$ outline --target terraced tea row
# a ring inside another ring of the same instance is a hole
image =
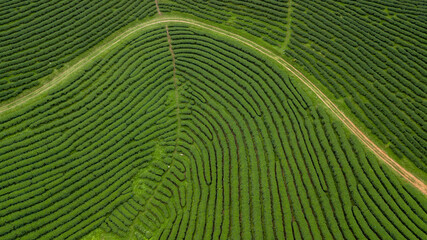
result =
[[[48,96],[19,110],[1,116],[0,164],[1,166],[0,189],[0,239],[75,239],[83,236],[99,226],[113,209],[136,196],[132,191],[132,179],[141,167],[146,166],[152,161],[155,145],[174,145],[176,123],[167,116],[176,109],[169,104],[168,94],[173,88],[170,79],[172,75],[171,58],[163,29],[154,29],[101,57],[94,63],[65,84],[51,91]],[[156,141],[161,137],[164,142]]]
[[[124,238],[155,239],[195,238],[268,239],[276,238],[341,239],[367,238],[422,239],[427,237],[425,198],[401,182],[353,137],[320,106],[312,102],[309,95],[300,89],[274,61],[235,41],[208,31],[175,23],[168,23],[174,59],[171,54],[164,26],[148,28],[130,40],[126,40],[68,80],[51,90],[47,96],[0,117],[0,238],[5,239],[76,239],[97,228]],[[176,67],[174,84],[173,61]]]
[[[422,175],[427,169],[427,133],[425,127],[426,112],[425,99],[427,73],[424,59],[426,55],[426,41],[425,18],[426,6],[418,1],[350,1],[346,0],[310,1],[305,0],[277,1],[214,1],[167,1],[158,3],[161,11],[176,14],[183,13],[193,15],[200,18],[241,29],[271,45],[297,64],[298,68],[304,69],[337,99],[342,99],[348,108],[370,134],[382,142],[382,147],[389,149],[410,169]]]
[[[58,69],[123,27],[137,19],[142,19],[155,13],[155,2],[150,0],[138,1],[105,1],[101,0],[95,1],[67,1],[59,0],[51,1],[41,0],[39,1],[0,1],[0,103],[18,95],[23,91],[39,84],[40,79],[52,73],[54,69]]]
[[[427,137],[425,126],[426,112],[425,104],[426,95],[426,63],[422,60],[426,54],[425,49],[427,43],[425,37],[427,32],[422,27],[425,23],[421,16],[422,9],[427,10],[425,6],[418,5],[416,0],[410,3],[374,1],[342,1],[338,3],[334,1],[303,1],[297,1],[293,14],[292,36],[289,47],[285,53],[293,57],[328,88],[338,98],[344,98],[347,105],[351,110],[372,132],[376,136],[386,144],[400,157],[405,157],[412,161],[420,170],[426,171]]]
[[[425,236],[423,220],[425,211],[419,203],[425,201],[421,195],[413,207],[421,211],[417,218],[410,219],[396,202],[403,200],[398,194],[391,196],[391,191],[397,193],[371,154],[366,154],[357,141],[346,134],[340,124],[332,122],[322,109],[312,105],[306,93],[295,87],[282,70],[267,59],[257,57],[257,53],[241,46],[232,46],[227,38],[220,38],[192,29],[170,27],[176,59],[177,73],[187,90],[182,94],[195,103],[189,106],[193,115],[191,129],[188,134],[193,140],[189,142],[201,149],[202,156],[194,156],[194,150],[187,153],[192,162],[198,162],[198,169],[211,169],[195,176],[201,196],[194,197],[192,206],[198,206],[194,213],[206,213],[207,220],[194,219],[195,231],[189,231],[194,238],[214,238],[218,237],[252,239],[294,237],[302,236],[309,239],[331,239],[372,238],[388,236],[405,239]],[[203,195],[204,190],[208,199],[207,207]],[[378,170],[375,175],[370,168]],[[221,234],[216,233],[219,225]],[[224,193],[218,193],[217,189],[221,189]],[[321,222],[329,222],[324,227]],[[207,233],[202,233],[201,229],[206,229]]]
[[[159,1],[159,7],[163,13],[173,12],[189,14],[218,23],[224,23],[232,26],[238,29],[242,29],[252,35],[261,38],[265,41],[273,45],[278,46],[284,41],[287,33],[286,26],[289,20],[289,15],[287,10],[291,1],[282,1],[266,0],[262,1],[252,0],[240,0],[222,1],[214,0],[208,1],[196,0],[191,2],[183,0],[178,0],[174,1]]]
[[[222,1],[160,1],[159,8],[165,13],[185,13],[244,30],[253,36],[264,39],[268,43],[281,49],[286,49],[284,53],[299,63],[338,98],[343,98],[347,106],[365,127],[384,144],[383,148],[390,148],[410,169],[418,168],[425,172],[427,166],[425,161],[427,138],[424,123],[426,109],[424,106],[426,79],[425,64],[423,60],[426,33],[422,27],[424,23],[422,12],[426,7],[416,1],[397,2],[359,1],[313,1],[298,0],[285,2],[271,1],[246,1],[235,0],[226,2]],[[1,3],[0,32],[0,76],[0,102],[10,99],[25,90],[36,86],[43,78],[97,44],[115,31],[137,19],[143,19],[156,13],[155,1],[130,2],[116,1],[109,2],[97,1],[64,2],[59,0],[54,2],[40,1],[36,3],[24,1]]]

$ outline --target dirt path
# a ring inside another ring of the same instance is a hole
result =
[[[265,48],[253,42],[238,35],[204,23],[196,22],[192,20],[179,21],[182,22],[200,27],[234,39],[242,43],[251,47],[273,59],[293,74],[314,92],[319,99],[339,118],[350,131],[358,137],[363,144],[367,147],[380,159],[390,166],[391,168],[424,194],[427,195],[427,186],[423,181],[419,179],[404,168],[394,160],[384,151],[380,148],[372,141],[359,129],[355,125],[338,107],[305,76],[294,67],[282,58]]]
[[[172,40],[170,35],[169,32],[168,26],[166,26],[167,39],[168,39],[169,46],[169,50],[171,54],[172,58],[173,72],[173,78],[175,95],[175,99],[177,106],[177,115],[176,113],[177,119],[177,138],[174,152],[176,153],[177,151],[179,136],[181,125],[180,111],[179,98],[178,81],[176,75],[176,63],[175,56],[172,45]]]
[[[173,78],[175,95],[175,99],[177,106],[177,115],[176,113],[177,119],[177,137],[174,152],[175,154],[177,151],[178,143],[179,139],[179,135],[181,126],[180,109],[179,102],[179,95],[178,84],[176,76],[176,65],[175,54],[173,50],[172,43],[172,39],[170,35],[168,25],[165,26],[169,48],[169,50],[171,54],[172,58],[173,72]],[[155,0],[156,8],[159,15],[162,16],[158,3],[158,0]]]
[[[159,15],[163,15],[162,14],[159,7],[158,0],[155,0],[156,8]]]
[[[337,117],[338,117],[349,130],[358,137],[363,144],[372,151],[375,155],[406,180],[425,195],[427,195],[427,186],[423,181],[419,179],[404,168],[394,160],[384,151],[380,148],[372,141],[359,129],[355,125],[338,107],[305,76],[290,64],[280,57],[269,50],[241,36],[214,26],[204,23],[189,19],[177,17],[172,18],[161,17],[136,26],[126,31],[111,41],[98,48],[92,56],[84,58],[54,79],[33,92],[18,99],[0,108],[0,113],[18,106],[24,103],[38,95],[46,91],[65,79],[67,76],[80,69],[86,64],[104,52],[107,51],[119,42],[131,34],[148,27],[154,25],[166,23],[184,23],[214,32],[218,34],[226,36],[246,45],[271,58],[277,62],[293,74],[308,87],[312,90],[315,94],[332,112]]]
[[[292,15],[293,10],[292,5],[293,4],[292,0],[289,0],[288,3],[288,4],[287,23],[286,28],[285,38],[282,45],[281,50],[282,52],[286,49],[288,44],[290,40],[291,33]]]
[[[59,75],[40,87],[29,93],[25,94],[11,102],[4,105],[0,106],[0,114],[6,111],[14,108],[27,102],[37,96],[47,91],[61,82],[73,73],[83,68],[87,64],[103,53],[109,50],[117,44],[126,38],[130,35],[145,28],[165,22],[165,20],[152,20],[146,23],[143,23],[127,30],[110,41],[100,46],[93,50],[93,54],[82,59],[78,62],[69,67],[68,69],[60,73]]]

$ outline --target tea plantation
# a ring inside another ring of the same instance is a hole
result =
[[[289,0],[284,1],[260,0],[195,0],[85,1],[40,0],[36,1],[0,1],[0,239],[270,239],[427,239],[427,127],[426,74],[427,38],[427,3],[422,1]]]

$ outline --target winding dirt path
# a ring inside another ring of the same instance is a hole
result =
[[[83,58],[78,62],[74,64],[54,78],[45,84],[31,92],[23,95],[15,100],[4,105],[0,106],[0,114],[7,111],[19,106],[25,103],[43,93],[44,93],[64,80],[69,76],[75,72],[81,69],[88,64],[97,57],[103,53],[109,50],[123,40],[133,34],[148,27],[159,24],[168,22],[164,20],[160,20],[156,19],[133,27],[127,30],[112,40],[94,49],[92,55]]]
[[[84,66],[92,61],[96,57],[110,49],[130,35],[138,31],[154,25],[169,23],[183,23],[194,26],[226,36],[252,48],[276,61],[290,72],[312,90],[315,94],[332,112],[335,116],[339,118],[348,129],[359,138],[362,143],[368,148],[380,159],[401,176],[416,188],[420,190],[423,194],[427,196],[427,186],[426,184],[404,168],[394,160],[384,151],[380,148],[363,133],[339,108],[304,75],[289,63],[279,56],[252,41],[241,36],[214,26],[194,20],[180,17],[167,17],[159,16],[159,18],[141,24],[129,29],[111,41],[94,50],[94,54],[82,59],[78,62],[62,73],[57,77],[38,89],[12,102],[0,107],[0,113],[14,108],[30,100],[40,94],[45,92],[56,85],[61,82],[73,73],[79,70]],[[158,11],[160,16],[161,11]]]

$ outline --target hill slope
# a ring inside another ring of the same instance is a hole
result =
[[[0,2],[0,50],[0,138],[0,239],[345,239],[427,239],[427,199],[379,159],[345,126],[337,115],[279,61],[283,57],[307,74],[336,103],[362,126],[364,132],[381,140],[410,171],[425,174],[425,60],[424,5],[417,1],[396,2],[358,1],[227,1],[100,1]],[[173,21],[167,16],[178,16],[185,21]],[[269,49],[261,52],[259,44]],[[258,44],[244,44],[252,40]]]

